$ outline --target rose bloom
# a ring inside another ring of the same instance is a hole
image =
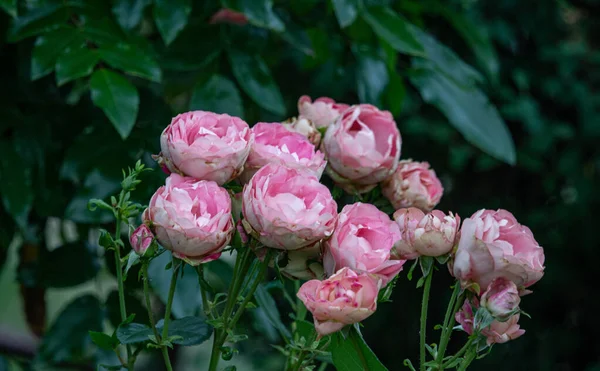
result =
[[[316,128],[326,128],[333,124],[341,114],[344,111],[349,108],[349,105],[340,103],[336,103],[333,99],[326,97],[317,98],[313,103],[309,96],[304,95],[299,98],[298,105],[299,117],[310,120],[314,124]]]
[[[333,199],[329,190],[325,185],[321,184],[317,178],[308,172],[289,168],[275,164],[270,164],[261,168],[244,187],[242,210],[246,222],[255,233],[255,237],[268,247],[287,250],[296,250],[313,244],[322,239],[330,236],[333,231],[337,214],[337,205]]]
[[[450,252],[454,246],[458,233],[460,222],[460,217],[450,212],[448,216],[443,212],[439,210],[434,210],[427,214],[416,208],[398,209],[394,214],[394,218],[399,226],[402,237],[395,245],[395,252],[397,256],[403,259],[414,259],[420,256],[440,256]]]
[[[325,279],[325,274],[322,262],[321,243],[317,242],[316,244],[297,250],[290,250],[280,256],[278,264],[280,272],[287,277],[291,279],[301,279],[305,280],[316,279]]]
[[[139,256],[143,256],[151,245],[154,239],[154,235],[150,229],[146,224],[142,224],[134,230],[130,237],[130,243],[133,249]]]
[[[401,238],[398,225],[388,217],[388,215],[378,209],[374,205],[365,203],[356,203],[344,207],[338,217],[337,225],[330,239],[324,242],[325,247],[324,258],[324,266],[327,273],[332,274],[342,268],[347,267],[357,272],[364,272],[372,274],[383,280],[382,285],[386,284],[401,271],[405,260],[390,260],[390,255],[393,244]]]
[[[487,344],[491,345],[495,343],[504,343],[522,336],[525,332],[525,330],[521,329],[518,323],[520,316],[518,313],[511,316],[507,321],[503,322],[495,320],[487,327],[481,330],[481,334],[487,338]],[[473,306],[476,310],[480,307],[477,298],[473,298],[472,301],[466,300],[462,308],[455,316],[456,321],[460,324],[465,332],[470,335],[473,333],[473,327],[474,315]]]
[[[193,111],[177,115],[163,132],[161,136],[161,153],[159,157],[159,164],[170,171],[193,177],[197,179],[214,181],[221,185],[233,179],[240,173],[247,158],[254,140],[253,135],[247,123],[239,118],[227,115],[201,111]]]
[[[521,300],[517,286],[511,281],[501,277],[500,277],[493,280],[481,297],[481,306],[487,309],[494,318],[502,322],[508,320],[513,315],[519,311],[519,305]]]
[[[245,169],[239,179],[244,183],[248,182],[254,173],[263,166],[270,163],[284,165],[288,167],[307,171],[318,178],[320,178],[326,165],[323,153],[315,149],[314,145],[305,137],[301,134],[290,131],[283,125],[279,123],[258,123],[252,127],[255,140],[245,165]]]
[[[226,23],[238,25],[242,26],[248,23],[247,17],[244,14],[227,8],[223,8],[216,12],[210,19],[209,23],[212,24]]]
[[[388,199],[395,209],[414,207],[418,208],[426,212],[432,210],[439,202],[443,194],[443,188],[433,169],[432,170],[427,162],[417,162],[410,160],[404,160],[399,162],[398,167],[394,173],[386,180],[382,184],[382,194]]]
[[[149,222],[154,230],[157,239],[163,247],[172,251],[174,256],[184,260],[190,264],[195,265],[217,259],[221,255],[221,251],[228,245],[234,230],[234,225],[231,213],[231,200],[227,191],[212,181],[199,181],[193,178],[181,176],[177,174],[171,174],[166,181],[166,185],[159,188],[152,197],[148,208],[144,211],[143,218],[145,222]]]
[[[382,111],[371,105],[361,104],[348,108],[327,131],[322,144],[322,148],[328,160],[327,173],[339,186],[351,193],[355,192],[364,193],[370,190],[393,173],[398,165],[401,143],[400,133],[390,112]]]
[[[302,300],[307,309],[312,313],[316,330],[320,337],[339,331],[346,325],[356,323],[365,319],[375,312],[377,305],[377,300],[380,282],[367,274],[358,274],[348,268],[343,268],[324,281],[312,280],[305,283],[301,286],[297,294],[298,298]]]
[[[297,118],[295,117],[281,123],[285,128],[293,132],[299,133],[308,139],[310,143],[318,147],[321,140],[321,134],[315,126],[312,121],[309,120],[300,116]]]
[[[494,278],[503,277],[513,281],[520,289],[528,287],[542,278],[544,271],[544,252],[542,247],[538,244],[529,228],[518,223],[514,216],[506,210],[495,211],[482,209],[469,218],[464,220],[452,268],[454,276],[461,281],[463,288],[473,283],[478,285],[480,289],[486,288]]]

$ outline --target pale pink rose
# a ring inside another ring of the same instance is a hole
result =
[[[480,289],[485,289],[496,277],[504,277],[514,282],[520,289],[528,287],[541,279],[544,273],[544,250],[536,241],[530,229],[518,223],[514,216],[506,210],[495,211],[482,209],[469,218],[464,220],[452,268],[454,276],[459,279],[464,287],[474,283],[478,285]]]
[[[305,137],[314,145],[318,147],[321,140],[321,133],[310,120],[302,117],[294,117],[282,123],[285,128],[293,132],[299,133]]]
[[[279,123],[258,123],[251,128],[255,139],[240,179],[243,183],[247,183],[257,170],[268,164],[276,164],[283,165],[287,167],[306,171],[320,179],[326,164],[323,153],[317,150],[313,144],[304,136],[286,129],[285,126]]]
[[[400,133],[390,112],[382,111],[371,105],[361,104],[348,108],[327,131],[323,140],[322,147],[328,161],[326,172],[338,185],[347,191],[362,193],[367,192],[389,176],[395,171],[399,161],[401,142]]]
[[[395,246],[395,254],[402,259],[414,259],[420,256],[432,256],[434,257],[444,255],[450,252],[454,246],[458,233],[460,222],[460,217],[451,212],[447,215],[443,212],[439,210],[434,210],[426,214],[418,208],[398,209],[394,214],[394,218],[400,228],[402,239],[397,242]]]
[[[172,172],[202,180],[212,180],[221,185],[231,180],[239,175],[247,158],[254,140],[253,135],[247,123],[239,118],[227,115],[201,111],[193,111],[177,115],[163,132],[161,136],[161,153],[158,160],[161,166],[165,166]]]
[[[484,335],[487,339],[487,344],[491,345],[495,343],[504,343],[516,339],[524,334],[525,330],[521,329],[518,323],[520,316],[518,313],[510,317],[507,321],[503,322],[495,320],[487,327],[483,329],[480,329],[482,335]],[[477,298],[473,298],[472,301],[466,300],[462,308],[455,316],[456,321],[461,325],[464,331],[470,335],[473,333],[474,328],[474,312],[479,308],[479,304]]]
[[[149,222],[155,233],[157,239],[163,247],[172,251],[174,256],[180,258],[193,265],[217,259],[228,244],[234,231],[234,225],[231,213],[231,200],[227,191],[212,181],[200,181],[173,173],[166,179],[166,185],[159,188],[152,197],[148,208],[144,211],[143,218],[145,222]]]
[[[325,185],[321,184],[317,178],[308,172],[289,168],[275,164],[270,164],[261,168],[244,187],[242,208],[245,221],[252,229],[256,238],[266,246],[279,249],[294,250],[309,246],[322,239],[330,236],[333,231],[337,214],[337,205],[333,199],[329,190]]]
[[[330,239],[324,242],[324,265],[326,272],[330,275],[342,268],[347,267],[357,272],[363,272],[375,275],[381,279],[384,286],[401,271],[405,260],[390,260],[391,250],[395,242],[401,238],[398,225],[385,214],[372,204],[359,203],[344,206],[338,217],[337,225]]]
[[[130,242],[132,247],[136,254],[140,256],[144,256],[148,250],[154,240],[154,236],[152,232],[146,224],[142,224],[134,230],[130,237]]]
[[[240,25],[244,25],[248,23],[248,19],[244,14],[227,8],[223,8],[216,12],[210,19],[209,23],[212,24],[226,23]]]
[[[434,171],[427,162],[417,162],[410,160],[401,160],[396,171],[391,176],[382,183],[382,194],[388,199],[395,209],[414,207],[418,208],[426,212],[432,210],[439,202],[443,194],[443,188],[441,183]]]
[[[380,282],[367,274],[358,274],[348,268],[343,268],[324,281],[312,280],[305,283],[301,286],[297,294],[298,298],[302,300],[307,309],[312,313],[316,330],[320,337],[339,331],[346,325],[362,321],[374,313],[377,307],[377,301]]]
[[[313,103],[309,96],[304,95],[299,98],[298,105],[299,116],[309,120],[314,124],[316,128],[326,128],[333,124],[341,114],[344,111],[349,108],[349,105],[340,103],[336,103],[333,99],[326,97],[317,98]]]
[[[500,321],[506,321],[513,315],[519,311],[519,305],[521,300],[518,289],[514,282],[501,277],[500,277],[493,280],[481,297],[481,306],[487,309],[494,318]]]
[[[284,275],[292,279],[301,279],[305,280],[316,279],[325,279],[325,274],[322,262],[321,242],[317,242],[316,244],[297,250],[288,250],[285,254],[281,254],[278,263],[279,270]]]

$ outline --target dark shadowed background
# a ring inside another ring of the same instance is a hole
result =
[[[155,167],[149,155],[159,153],[159,134],[175,114],[196,108],[239,115],[250,124],[260,121],[280,121],[297,114],[296,103],[299,95],[327,96],[346,103],[370,102],[393,113],[403,137],[402,157],[430,162],[446,188],[439,209],[455,211],[464,219],[480,208],[506,208],[531,229],[546,253],[546,274],[521,305],[533,318],[522,317],[521,325],[528,333],[512,342],[495,346],[490,356],[473,363],[472,370],[600,370],[598,249],[600,140],[600,1],[466,0],[356,0],[334,1],[298,0],[238,0],[208,1],[184,0],[0,0],[0,313],[0,369],[95,369],[95,364],[111,357],[93,347],[86,330],[108,328],[119,323],[112,257],[101,254],[94,241],[97,227],[111,228],[111,215],[87,211],[88,198],[104,198],[118,190],[122,167],[132,166],[138,158]],[[402,369],[403,358],[417,359],[420,291],[402,275],[389,303],[380,305],[378,312],[366,321],[363,332],[370,346],[390,370]],[[263,340],[242,342],[236,360],[239,370],[279,369],[281,358],[268,343],[280,343],[277,333],[258,312],[246,317],[247,333]],[[447,270],[436,273],[429,316],[441,323],[451,281]],[[208,359],[204,345],[197,350],[175,349],[178,370],[195,370]],[[211,23],[211,16],[224,6],[244,12],[248,24]],[[145,204],[165,175],[154,170],[136,191],[135,199]],[[182,287],[181,313],[199,310],[194,278]],[[129,308],[141,308],[136,271],[127,280]],[[161,364],[148,355],[146,370],[160,370]],[[161,299],[161,276],[158,268],[154,288]],[[227,273],[221,265],[214,272]],[[454,340],[451,351],[461,344]]]

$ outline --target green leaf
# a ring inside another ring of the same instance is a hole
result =
[[[103,110],[117,131],[120,135],[122,139],[126,139],[129,135],[135,124],[138,112],[139,100],[139,96],[135,87],[126,79],[117,73],[104,69],[100,69],[95,71],[90,80],[91,97],[95,105]]]
[[[75,79],[87,76],[91,74],[99,59],[98,55],[95,51],[91,50],[85,45],[71,46],[65,49],[62,55],[58,59],[56,63],[56,81],[59,86]]]
[[[97,346],[103,349],[110,350],[114,349],[119,343],[117,339],[107,334],[100,332],[93,331],[89,331],[90,338]]]
[[[20,228],[26,228],[30,211],[31,210],[34,198],[32,169],[24,157],[15,147],[15,143],[4,140],[0,141],[0,197],[7,213],[10,214]]]
[[[495,107],[489,102],[487,97],[476,86],[466,87],[458,85],[444,74],[428,68],[421,68],[411,75],[410,79],[420,92],[423,100],[437,107],[448,119],[453,126],[464,136],[466,140],[490,155],[513,166],[516,161],[515,146],[509,131]]]
[[[80,38],[74,28],[62,28],[48,33],[37,38],[32,52],[31,61],[31,80],[36,80],[50,73],[54,70],[56,62],[59,57],[67,47]]]
[[[222,0],[224,7],[238,11],[244,14],[248,19],[249,23],[259,27],[270,29],[277,32],[283,32],[285,29],[285,25],[279,17],[275,13],[272,8],[273,4],[273,0]]]
[[[91,245],[78,241],[79,242],[70,243],[63,245],[47,253],[43,254],[38,272],[38,281],[41,286],[52,288],[60,288],[76,286],[89,280],[95,277],[100,268],[100,262],[95,248]]]
[[[153,335],[152,329],[148,326],[144,324],[136,323],[130,323],[119,326],[116,333],[117,338],[121,344],[131,344],[149,341],[150,339],[149,337]]]
[[[382,39],[389,43],[392,48],[401,53],[418,56],[424,56],[424,47],[415,37],[409,28],[410,24],[391,9],[386,7],[374,7],[363,13],[363,18],[372,28],[375,33]]]
[[[213,328],[212,326],[206,323],[205,319],[197,317],[189,316],[170,321],[168,332],[169,337],[174,336],[180,336],[181,338],[173,340],[172,343],[187,346],[197,345],[202,343],[210,338],[212,334]]]
[[[288,329],[281,320],[281,317],[275,301],[267,289],[261,283],[258,287],[254,295],[254,297],[259,306],[263,309],[269,321],[284,337],[291,338],[291,335]]]
[[[89,295],[85,295],[75,299],[66,306],[58,316],[44,337],[41,345],[38,351],[41,358],[55,364],[72,360],[74,356],[84,354],[84,350],[88,348],[92,343],[89,335],[89,331],[102,331],[102,325],[103,315],[99,300],[95,296]]]
[[[143,12],[146,6],[150,4],[152,0],[116,0],[112,7],[112,11],[121,27],[126,30],[130,30],[136,27],[141,21],[143,17]]]
[[[188,21],[188,17],[191,12],[192,6],[192,0],[155,0],[153,15],[158,29],[166,45],[171,43],[183,29],[186,25]]]
[[[12,27],[8,33],[8,40],[11,42],[16,42],[29,37],[53,30],[65,25],[65,23],[69,15],[68,9],[67,9],[62,2],[34,8],[35,10],[31,11],[26,14],[15,19]]]
[[[188,264],[184,264],[182,269],[184,270],[183,276],[179,276],[177,283],[172,306],[172,313],[175,318],[179,318],[196,315],[201,310],[201,303],[200,286],[195,269]],[[154,291],[165,304],[168,298],[169,289],[172,273],[172,266],[165,271],[165,266],[172,261],[172,254],[167,251],[152,259],[149,266],[150,283]]]
[[[338,371],[387,371],[387,369],[379,360],[363,339],[361,334],[357,331],[355,327],[352,327],[349,332],[348,337],[344,338],[340,332],[333,333],[330,348],[334,365]]]
[[[286,111],[282,96],[278,86],[274,80],[268,67],[261,57],[257,55],[252,56],[241,51],[232,49],[229,53],[229,56],[233,72],[238,82],[243,89],[257,105],[280,116],[284,116]]]
[[[157,61],[151,56],[146,53],[141,49],[131,44],[119,43],[115,44],[101,46],[98,50],[99,55],[104,61],[113,67],[122,70],[131,75],[147,79],[156,82],[160,82],[162,77],[162,73]]]
[[[355,52],[357,59],[356,75],[357,83],[357,91],[360,102],[365,103],[369,103],[381,107],[383,94],[389,81],[388,71],[385,62],[373,50],[362,48]]]
[[[131,268],[132,267],[140,262],[140,256],[132,250],[129,254],[128,256],[127,263],[125,269],[125,273],[126,275]]]
[[[406,96],[406,90],[404,82],[402,78],[394,71],[390,74],[389,78],[390,80],[386,90],[385,101],[390,111],[394,116],[398,116],[402,111],[404,100]]]
[[[17,0],[0,0],[0,8],[1,8],[8,14],[12,17],[15,18],[17,17]]]
[[[190,102],[190,110],[202,110],[220,113],[226,113],[233,116],[244,117],[244,112],[243,103],[238,90],[234,83],[228,79],[220,75],[213,75],[208,81],[197,84],[194,88]]]
[[[359,3],[358,0],[331,0],[333,5],[334,11],[339,24],[343,28],[344,28],[352,24],[355,20],[357,16],[358,12],[358,7]]]

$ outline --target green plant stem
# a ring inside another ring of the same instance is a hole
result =
[[[433,272],[433,266],[425,278],[425,280],[422,301],[420,321],[420,370],[425,371],[426,369],[425,362],[426,364],[426,350],[425,346],[426,342],[426,328],[428,305],[429,297]]]
[[[116,215],[115,238],[117,242],[114,247],[115,255],[115,260],[117,279],[121,322],[125,322],[127,318],[126,306],[125,297],[123,277],[123,265],[121,259],[121,254],[119,241],[121,236],[121,226],[122,222],[121,218],[120,207],[123,197],[123,191],[122,191],[119,199],[119,203],[116,210]],[[131,357],[131,349],[129,345],[126,345],[127,356],[128,362]]]
[[[456,282],[454,289],[447,308],[446,312],[439,345],[437,357],[437,362],[440,368],[441,368],[446,349],[450,339],[454,322],[454,315],[458,309],[456,303],[460,303],[460,300],[456,300],[459,298],[461,289],[460,283]]]
[[[162,353],[165,360],[165,364],[168,371],[172,371],[172,368],[168,354],[167,345],[162,344],[168,337],[168,328],[170,320],[172,304],[175,291],[178,274],[178,264],[177,260],[173,257],[172,269],[173,269],[167,303],[165,311],[164,322],[162,333],[161,342]]]
[[[294,371],[298,371],[301,369],[303,361],[306,356],[306,351],[301,351],[298,357],[298,359],[296,363],[292,368],[291,370]]]
[[[203,264],[200,264],[197,268],[197,272],[199,277],[199,281],[202,300],[203,311],[207,317],[212,318],[211,312],[209,309],[209,305],[207,296],[206,291],[203,286],[204,276],[204,269]]]
[[[475,358],[477,354],[475,348],[471,347],[468,351],[459,368],[458,371],[465,371]]]
[[[469,339],[461,349],[454,355],[451,358],[444,362],[441,369],[443,369],[453,362],[455,360],[464,354],[471,346],[474,340],[473,338],[469,338]]]
[[[157,344],[161,344],[161,337],[156,327],[156,324],[151,304],[150,296],[148,268],[148,262],[145,260],[142,264],[143,284],[144,293],[145,301],[149,318],[150,324],[154,334]],[[161,345],[161,350],[167,370],[171,370],[172,368],[166,345]]]

